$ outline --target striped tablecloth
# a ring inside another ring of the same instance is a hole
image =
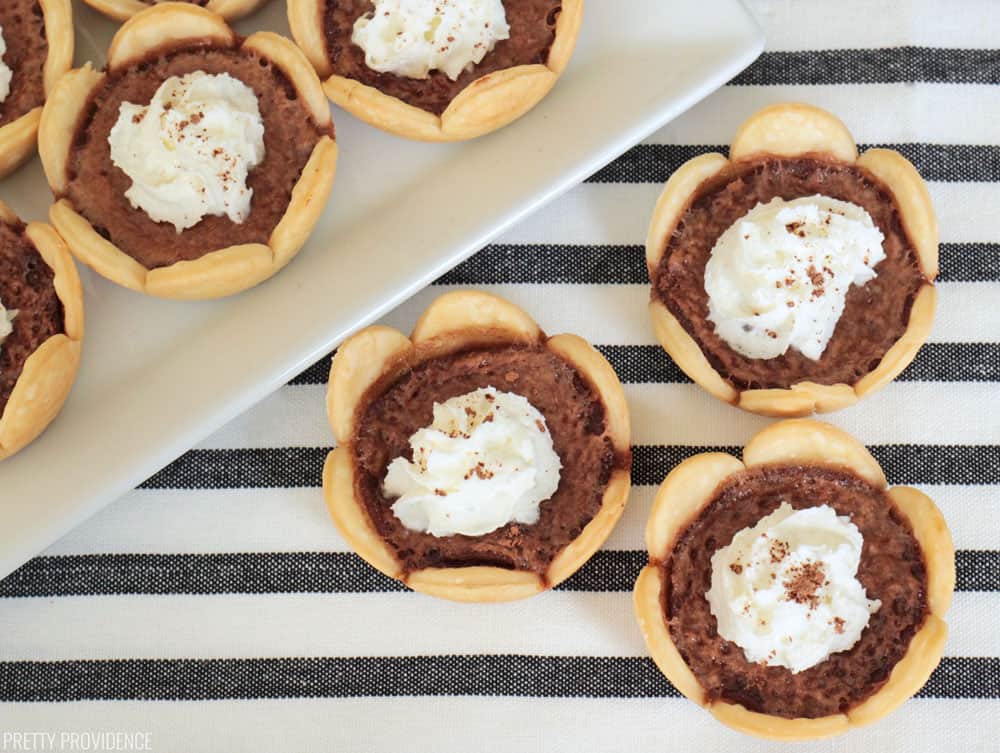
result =
[[[634,422],[634,490],[628,511],[602,552],[558,590],[517,604],[457,605],[406,592],[352,555],[330,523],[320,495],[320,468],[332,439],[323,408],[326,362],[308,370],[0,584],[0,750],[25,750],[32,732],[38,749],[83,749],[88,740],[160,751],[295,750],[460,752],[543,748],[548,751],[763,750],[768,744],[737,736],[677,694],[652,666],[632,614],[630,589],[643,557],[641,533],[656,483],[682,458],[707,448],[734,451],[769,421],[723,405],[692,385],[656,346],[646,316],[647,285],[641,248],[648,216],[662,183],[682,160],[727,143],[740,121],[765,104],[786,100],[810,101],[840,114],[863,145],[890,145],[907,155],[929,181],[941,227],[940,307],[931,340],[899,380],[860,405],[830,418],[869,444],[893,483],[915,484],[935,498],[950,522],[957,548],[958,583],[945,659],[921,694],[885,721],[810,749],[833,751],[1000,750],[1000,300],[1000,3],[990,0],[945,3],[928,0],[756,0],[752,4],[769,37],[768,52],[731,84],[456,269],[387,318],[406,330],[431,299],[455,285],[493,290],[523,306],[550,332],[573,331],[600,345],[625,382]]]

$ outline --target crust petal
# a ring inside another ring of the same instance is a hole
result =
[[[780,417],[793,417],[808,416],[815,412],[831,412],[857,403],[858,396],[854,388],[846,384],[823,385],[812,382],[800,382],[787,389],[763,389],[745,390],[740,393],[738,407],[762,415]]]
[[[888,384],[911,363],[919,350],[928,338],[932,328],[937,297],[936,288],[929,283],[922,286],[918,292],[911,307],[910,318],[905,331],[886,353],[877,367],[858,381],[854,388],[858,396],[862,397]]]
[[[636,582],[633,596],[635,613],[650,653],[657,666],[664,675],[685,697],[702,706],[706,705],[705,693],[699,682],[679,653],[669,634],[665,620],[661,597],[663,585],[660,570],[656,565],[648,564],[640,573]]]
[[[571,576],[580,569],[604,543],[619,520],[628,500],[631,483],[629,469],[620,469],[613,472],[603,495],[601,507],[598,512],[585,527],[583,531],[554,558],[548,569],[546,578],[550,587],[557,585]]]
[[[572,55],[582,26],[584,7],[584,0],[563,0],[556,25],[555,38],[549,52],[547,67],[555,73],[560,76],[567,66]]]
[[[328,455],[323,472],[323,483],[325,500],[329,511],[339,531],[355,552],[371,565],[391,578],[402,578],[402,570],[398,562],[381,537],[372,527],[367,515],[356,502],[353,467],[348,450],[338,447]]]
[[[43,168],[49,185],[57,195],[65,191],[68,183],[67,164],[76,124],[93,91],[103,80],[104,74],[95,70],[88,62],[80,68],[68,72],[59,79],[48,95],[39,123],[38,146]]]
[[[857,150],[854,140],[844,123],[825,110],[803,103],[784,103],[769,106],[757,112],[742,124],[733,140],[730,149],[730,159],[735,161],[760,154],[769,154],[781,156],[796,156],[812,153],[824,154],[843,162],[854,162],[857,158]]]
[[[592,346],[582,338],[571,334],[562,334],[550,338],[546,343],[547,347],[562,358],[575,366],[577,370],[587,378],[599,395],[606,409],[607,430],[617,452],[627,452],[631,445],[630,414],[622,385],[610,363]]]
[[[195,260],[177,262],[169,266],[150,270],[146,274],[144,292],[155,297],[185,300],[199,300],[219,298],[240,292],[267,279],[275,273],[273,253],[268,245],[252,243],[228,247],[208,253]]]
[[[132,290],[143,292],[145,288],[147,271],[144,267],[97,233],[89,222],[73,208],[67,200],[61,199],[50,207],[50,220],[60,234],[75,257],[107,279]]]
[[[932,613],[927,618],[923,626],[913,637],[905,655],[894,667],[886,684],[870,698],[847,712],[852,726],[861,726],[871,723],[893,711],[922,688],[941,659],[947,636],[947,625]]]
[[[411,337],[414,344],[425,344],[432,340],[442,343],[447,341],[448,348],[459,347],[467,342],[481,341],[484,334],[491,334],[500,342],[537,343],[543,335],[532,317],[515,305],[497,296],[485,292],[464,290],[446,293],[435,300],[423,313],[415,325]]]
[[[898,486],[889,490],[888,494],[909,522],[922,550],[927,568],[928,588],[928,604],[931,612],[941,618],[947,612],[952,600],[956,579],[954,547],[950,531],[942,514],[930,497],[913,487]]]
[[[250,14],[263,4],[267,0],[208,0],[205,7],[211,11],[218,14],[228,21],[234,21],[242,18]]]
[[[354,433],[354,424],[357,408],[366,391],[378,380],[392,370],[394,364],[402,361],[414,349],[411,341],[397,330],[383,326],[371,326],[352,336],[339,347],[332,361],[327,393],[327,414],[338,443],[344,444],[350,441]]]
[[[435,142],[447,140],[441,129],[441,119],[435,115],[387,95],[372,87],[366,86],[354,80],[331,74],[323,83],[323,88],[327,96],[332,102],[368,124],[386,132],[415,140]]]
[[[48,51],[43,70],[44,88],[46,93],[51,92],[59,78],[72,67],[75,39],[73,26],[72,9],[70,0],[39,0],[43,14]]]
[[[476,566],[453,568],[428,568],[410,573],[405,579],[406,584],[415,591],[450,600],[465,602],[502,602],[526,598],[544,590],[544,584],[537,574],[525,571],[509,570],[493,567]]]
[[[646,260],[650,279],[655,281],[655,272],[666,250],[666,241],[689,204],[692,197],[698,189],[705,181],[721,172],[728,165],[728,161],[723,155],[716,153],[709,153],[691,159],[675,171],[667,181],[656,203],[647,232],[646,245]]]
[[[650,317],[657,340],[686,375],[708,392],[723,401],[733,403],[737,401],[739,394],[711,365],[698,345],[662,302],[654,297],[649,304]]]
[[[152,6],[127,20],[114,36],[108,50],[107,65],[109,69],[120,68],[167,44],[188,40],[199,43],[209,42],[222,47],[233,47],[236,43],[236,35],[219,15],[193,4],[181,2],[167,2]]]
[[[776,463],[807,463],[846,467],[880,489],[886,487],[886,479],[880,466],[864,445],[847,433],[829,424],[809,419],[793,419],[770,425],[753,437],[744,449],[743,457],[746,467]]]
[[[121,22],[127,21],[128,19],[144,10],[148,9],[149,5],[138,0],[83,0],[86,4],[98,11],[104,15]]]
[[[319,75],[324,78],[330,75],[331,69],[323,33],[323,13],[324,3],[320,0],[288,0],[287,5],[288,20],[292,37]]]
[[[326,204],[334,183],[338,158],[338,147],[335,141],[328,136],[323,136],[315,146],[293,189],[290,201],[285,213],[269,237],[269,245],[273,251],[275,264],[278,268],[285,266],[302,247],[312,232]],[[323,98],[324,107],[327,101]]]
[[[868,149],[858,160],[858,164],[873,174],[889,187],[899,207],[904,227],[915,246],[921,270],[928,279],[933,281],[938,275],[938,223],[927,185],[914,166],[896,151],[884,149]]]
[[[84,316],[82,288],[76,267],[65,243],[52,227],[44,223],[32,222],[27,225],[25,233],[54,274],[53,285],[64,309],[64,332],[70,340],[81,341],[84,334]]]
[[[731,475],[744,470],[744,464],[736,458],[724,453],[701,453],[682,462],[671,471],[661,484],[655,497],[645,531],[646,546],[651,558],[658,561],[666,559],[676,538],[706,504],[710,502],[719,486]]]
[[[791,741],[821,739],[838,735],[847,731],[850,727],[849,718],[842,713],[813,719],[803,718],[789,719],[750,711],[740,705],[723,702],[715,702],[708,708],[719,721],[736,730],[753,736],[782,741]]]
[[[522,65],[493,72],[472,82],[455,97],[441,116],[441,132],[447,140],[464,140],[474,138],[498,129],[521,117],[541,101],[554,85],[559,76],[544,65]]]
[[[243,43],[243,47],[257,51],[260,55],[273,63],[287,76],[311,113],[315,123],[320,126],[328,126],[332,121],[330,108],[318,77],[303,52],[287,39],[273,32],[259,31],[248,37]]]
[[[80,357],[81,343],[59,333],[47,339],[27,358],[9,399],[0,418],[0,459],[10,456],[34,440],[56,416],[64,403],[76,376]]]
[[[0,178],[7,176],[19,167],[33,155],[37,147],[37,138],[42,111],[42,107],[36,107],[27,113],[0,128]]]

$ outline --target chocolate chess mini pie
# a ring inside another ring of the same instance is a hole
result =
[[[217,15],[190,3],[161,3],[131,18],[117,32],[110,46],[106,70],[97,72],[89,64],[65,74],[50,97],[42,117],[39,144],[47,179],[57,199],[49,216],[74,255],[103,276],[130,289],[165,298],[213,298],[240,292],[272,276],[294,257],[311,232],[322,211],[334,179],[338,152],[328,103],[309,63],[291,42],[270,32],[258,32],[243,40]]]
[[[728,158],[710,153],[690,160],[671,176],[656,206],[647,236],[646,257],[652,288],[650,312],[657,338],[681,369],[708,392],[749,411],[776,416],[796,416],[844,408],[892,380],[908,365],[928,335],[933,321],[938,255],[937,223],[927,188],[914,167],[896,151],[871,148],[859,157],[851,135],[839,120],[819,109],[799,103],[766,107],[743,124],[733,141]]]
[[[228,21],[235,21],[251,13],[264,4],[268,0],[181,0],[202,7],[219,15]],[[86,4],[103,14],[115,20],[124,21],[141,12],[153,6],[158,0],[83,0]]]
[[[337,527],[357,553],[377,569],[418,591],[461,601],[502,601],[527,597],[564,581],[588,560],[606,539],[625,507],[630,487],[629,413],[620,382],[608,362],[586,342],[572,334],[547,337],[524,311],[501,299],[479,292],[455,292],[440,297],[424,312],[410,337],[388,327],[371,327],[346,340],[333,359],[328,390],[328,414],[339,446],[328,456],[324,471],[325,498]]]
[[[8,175],[34,154],[43,104],[60,76],[70,69],[73,60],[74,39],[71,0],[8,0],[0,5],[0,134],[0,178]]]
[[[292,34],[322,78],[329,99],[361,119],[385,131],[413,139],[429,141],[467,140],[500,128],[525,114],[549,92],[569,62],[582,22],[583,0],[372,0],[289,0],[288,11]]]
[[[947,631],[944,619],[955,585],[954,550],[944,519],[932,501],[915,488],[888,487],[880,465],[857,440],[828,424],[801,419],[776,423],[756,435],[745,447],[742,462],[724,453],[704,453],[684,461],[665,478],[654,501],[645,532],[650,561],[637,579],[634,596],[639,623],[655,663],[681,693],[706,708],[725,724],[746,733],[782,740],[828,737],[871,722],[892,711],[921,688],[941,659]]]
[[[75,265],[61,238],[50,226],[36,222],[24,225],[6,204],[0,201],[0,459],[10,456],[33,441],[58,414],[74,382],[78,367],[84,328],[82,290]]]

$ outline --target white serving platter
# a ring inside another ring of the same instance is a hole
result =
[[[755,59],[763,47],[763,34],[738,0],[589,0],[577,52],[561,82],[533,112],[504,130],[469,143],[454,145],[415,144],[377,132],[338,110],[334,114],[340,153],[337,179],[326,210],[311,239],[294,262],[273,279],[239,296],[216,302],[197,303],[157,301],[115,286],[81,267],[86,309],[86,334],[80,376],[61,415],[35,444],[0,465],[0,576],[5,575],[106,504],[126,492],[329,351],[352,332],[381,316],[481,247],[507,227],[583,179],[726,82]],[[26,219],[45,219],[51,198],[37,159],[0,185],[0,195]],[[117,26],[76,2],[77,62],[103,63],[107,43]],[[276,0],[237,27],[243,34],[263,27],[287,34],[284,2]]]

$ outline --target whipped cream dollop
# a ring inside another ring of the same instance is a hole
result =
[[[375,71],[413,78],[426,78],[431,70],[439,70],[455,81],[465,70],[480,62],[498,41],[508,39],[510,33],[502,0],[374,0],[374,11],[356,20],[351,40],[365,51],[365,64]]]
[[[731,543],[715,552],[712,558],[711,586],[706,596],[722,637],[741,646],[748,661],[789,668],[794,674],[820,663],[834,653],[850,649],[857,642],[871,615],[881,607],[880,600],[870,600],[857,577],[864,537],[847,516],[839,516],[828,504],[795,511],[786,501],[776,511],[736,533]]]
[[[18,312],[17,310],[9,310],[5,308],[2,301],[0,301],[0,345],[12,333],[13,329],[12,323]]]
[[[7,49],[2,27],[0,25],[0,103],[4,102],[10,93],[10,86],[13,73],[11,68],[1,60],[6,53]]]
[[[124,102],[120,105],[119,116],[109,135],[112,162],[131,178],[132,184],[125,194],[134,208],[141,209],[154,221],[172,223],[178,233],[198,223],[207,215],[227,215],[233,222],[242,223],[250,213],[252,190],[246,184],[247,176],[264,158],[264,128],[256,95],[250,87],[227,73],[213,74],[198,71],[182,76],[171,76],[160,85],[148,106]]]
[[[399,456],[390,463],[382,489],[388,498],[398,497],[391,509],[407,528],[440,537],[458,534],[473,536],[486,534],[512,522],[529,525],[538,522],[541,503],[549,499],[559,486],[561,464],[543,415],[523,396],[487,387],[434,404],[432,424],[415,432],[410,439],[413,462]]]
[[[847,292],[851,285],[863,285],[875,277],[874,267],[885,258],[882,234],[867,211],[860,206],[820,195],[786,201],[779,198],[758,205],[728,228],[717,240],[705,269],[705,289],[708,295],[709,318],[718,334],[733,350],[749,358],[766,359],[780,356],[792,347],[814,361],[822,356],[844,309]]]

